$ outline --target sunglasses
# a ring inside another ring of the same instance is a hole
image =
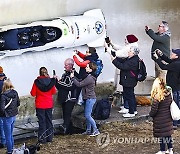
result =
[[[159,25],[159,27],[165,27],[163,25]]]

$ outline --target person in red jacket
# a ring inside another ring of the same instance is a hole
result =
[[[35,97],[35,101],[36,113],[38,120],[39,127],[38,134],[38,141],[42,143],[51,142],[53,138],[53,130],[52,117],[53,99],[52,94],[53,96],[56,92],[55,83],[55,78],[51,78],[49,77],[47,69],[45,67],[41,67],[39,71],[40,76],[37,77],[34,82],[30,94]]]
[[[83,79],[87,77],[87,74],[85,69],[88,63],[89,64],[91,62],[97,61],[97,60],[99,57],[97,53],[95,48],[93,47],[88,47],[88,51],[87,49],[86,54],[84,54],[77,50],[75,50],[73,57],[73,58],[75,62],[80,68],[79,72],[78,79]],[[79,86],[77,89],[77,97],[76,97],[78,100],[81,90],[81,89]],[[80,61],[77,56],[78,56],[84,61]],[[78,101],[78,103],[80,106],[82,102]]]

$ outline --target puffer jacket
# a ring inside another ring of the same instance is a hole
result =
[[[139,57],[136,55],[130,58],[124,59],[119,58],[115,58],[112,62],[119,70],[120,68],[120,82],[119,82],[122,86],[127,87],[135,87],[137,84],[137,80],[135,76],[131,73],[133,70],[133,73],[137,74],[139,62]]]
[[[149,114],[153,119],[153,133],[154,137],[162,137],[171,136],[173,132],[173,122],[170,111],[170,107],[172,100],[171,94],[169,93],[165,98],[163,101],[159,102],[156,100],[154,100],[152,105],[151,110]]]
[[[43,76],[40,76],[35,80],[30,93],[31,93],[31,95],[35,97],[35,104],[36,108],[46,109],[54,107],[53,106],[53,99],[52,94],[53,96],[56,92],[55,83],[55,79],[53,78],[51,78]]]
[[[1,97],[0,106],[0,116],[3,117],[12,117],[17,115],[18,113],[18,107],[20,104],[20,102],[18,94],[14,89],[10,89],[12,90],[8,90],[3,93],[2,93]],[[5,109],[5,106],[9,103],[12,98],[12,101],[9,106]]]

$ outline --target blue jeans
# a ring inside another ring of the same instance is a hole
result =
[[[86,124],[87,126],[86,131],[91,132],[91,126],[93,128],[93,132],[97,131],[98,130],[96,124],[95,120],[93,119],[91,113],[92,115],[92,110],[94,105],[96,101],[96,99],[87,99],[85,102],[85,112]]]
[[[5,145],[6,143],[5,136],[4,132],[3,123],[2,117],[0,117],[0,143]]]
[[[6,140],[7,152],[11,153],[14,147],[14,142],[13,133],[14,123],[16,118],[15,116],[13,117],[2,117],[4,130]]]
[[[173,94],[173,98],[179,108],[180,108],[180,91],[174,91]],[[180,124],[180,120],[174,120],[173,122],[173,126],[178,126],[176,125]]]

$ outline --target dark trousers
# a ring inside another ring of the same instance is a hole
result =
[[[179,108],[180,108],[180,91],[174,91],[173,94],[173,99],[176,103]],[[180,120],[173,120],[173,126],[175,126],[180,125]]]
[[[168,137],[161,137],[160,140],[160,151],[165,151],[165,147],[167,143],[168,149],[172,148],[172,140],[171,136],[166,136]]]
[[[63,125],[66,129],[67,132],[65,133],[71,133],[72,129],[72,125],[71,116],[75,103],[75,101],[74,101],[68,100],[70,101],[64,102],[62,104],[63,118],[64,122]]]
[[[136,101],[134,91],[134,87],[124,87],[123,85],[123,96],[124,102],[128,102],[129,108],[129,112],[130,114],[134,114],[134,111],[136,111]]]
[[[46,109],[42,109],[36,108],[36,115],[38,119],[39,128],[38,133],[38,137],[39,141],[41,141],[43,143],[47,142],[51,142],[53,137],[53,131],[52,116],[52,108]]]

